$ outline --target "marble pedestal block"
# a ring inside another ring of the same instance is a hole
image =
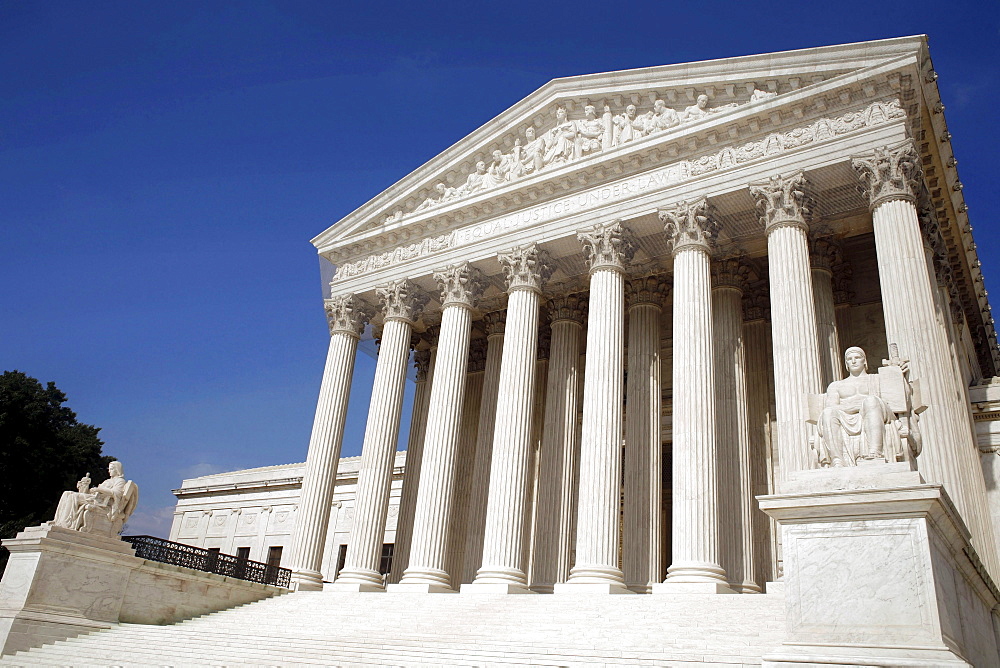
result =
[[[2,541],[11,553],[0,587],[0,654],[7,654],[111,626],[117,623],[131,572],[141,561],[135,557],[132,547],[118,538],[80,532],[44,524],[21,531],[16,538]]]
[[[761,508],[781,525],[784,548],[787,638],[780,647],[764,655],[764,666],[841,665],[888,666],[983,666],[1000,664],[992,612],[1000,594],[982,567],[969,539],[969,532],[940,484],[923,484],[918,472],[885,466],[889,486],[871,488],[874,466],[800,472],[796,480],[798,489],[807,488],[811,478],[811,491],[757,497]]]

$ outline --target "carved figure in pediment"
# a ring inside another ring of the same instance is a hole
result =
[[[647,113],[644,133],[648,135],[666,130],[675,127],[681,123],[682,119],[678,113],[673,109],[667,106],[664,101],[659,99],[654,102],[653,112]]]
[[[545,149],[542,158],[542,166],[546,166],[571,161],[575,156],[575,147],[577,135],[577,123],[569,120],[565,108],[559,107],[556,111],[556,125],[545,136]]]
[[[825,396],[825,406],[820,413],[817,422],[819,436],[816,449],[820,465],[824,467],[850,467],[865,462],[912,460],[920,451],[921,442],[917,424],[917,414],[922,408],[914,397],[913,387],[907,378],[909,369],[907,360],[900,360],[893,344],[893,355],[876,374],[869,374],[865,351],[858,347],[847,348],[844,358],[849,375],[845,379],[831,382]]]
[[[435,190],[437,197],[432,196],[427,198],[414,210],[418,212],[427,209],[458,197],[457,190],[447,186],[443,183],[439,183],[435,185]]]
[[[765,91],[755,88],[754,89],[748,102],[752,103],[769,99],[774,97],[778,94],[775,92]]]
[[[681,115],[682,121],[690,121],[697,120],[706,116],[710,113],[708,106],[709,99],[707,95],[702,94],[697,97],[695,104],[685,108]]]
[[[515,164],[514,154],[504,154],[499,150],[494,150],[492,154],[493,159],[487,171],[487,181],[490,187],[495,187],[512,180]]]
[[[615,135],[613,145],[621,145],[642,137],[645,131],[645,118],[638,116],[635,105],[630,104],[626,107],[624,115],[618,115],[613,118],[613,122]]]
[[[483,189],[487,188],[487,167],[485,161],[478,161],[476,164],[476,171],[469,175],[465,184],[456,189],[456,195],[461,196],[468,195]]]
[[[604,132],[604,122],[596,116],[596,108],[588,104],[585,108],[585,118],[576,122],[576,129],[577,133],[575,147],[575,153],[578,158],[592,153],[599,152],[602,148],[602,139]]]
[[[534,127],[528,127],[525,131],[526,144],[521,147],[519,139],[515,143],[514,154],[515,158],[514,177],[516,178],[542,169],[545,149],[545,136],[537,137]]]

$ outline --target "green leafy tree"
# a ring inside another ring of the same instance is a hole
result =
[[[38,380],[16,370],[0,374],[0,538],[12,537],[23,528],[51,519],[63,491],[76,489],[76,482],[88,471],[95,486],[107,478],[107,465],[115,457],[103,456],[101,450],[103,443],[98,437],[99,428],[78,422],[75,412],[63,405],[67,397],[50,381],[44,388]],[[0,548],[0,573],[6,564],[8,551]]]

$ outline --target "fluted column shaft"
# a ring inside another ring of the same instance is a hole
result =
[[[447,564],[446,569],[450,577],[452,588],[457,590],[462,583],[472,581],[463,579],[463,570],[466,546],[468,541],[469,517],[469,500],[471,496],[477,437],[477,428],[481,405],[484,377],[484,370],[480,367],[475,371],[470,371],[466,379],[465,399],[461,418],[454,474],[454,499],[451,509]]]
[[[572,317],[583,318],[580,297],[572,296],[578,304],[565,306],[563,318],[553,320],[546,397],[544,422],[539,469],[536,542],[533,558],[532,590],[551,593],[554,583],[565,581],[569,575],[572,546],[570,533],[574,497],[573,479],[577,421],[579,406],[579,363],[582,322]],[[555,308],[550,302],[550,313]]]
[[[746,372],[742,311],[742,290],[739,286],[719,282],[712,291],[715,365],[716,428],[718,451],[720,546],[720,564],[726,572],[730,588],[742,593],[761,592],[754,580],[754,555],[751,526],[751,510],[756,504],[752,494]]]
[[[432,349],[428,351],[418,351],[414,356],[420,356],[423,361],[418,362],[417,377],[412,410],[406,460],[403,479],[392,566],[389,583],[398,583],[408,565],[420,472],[422,465],[422,456],[430,398],[430,392],[436,355],[436,340]]]
[[[674,254],[673,346],[673,505],[672,564],[668,570],[667,583],[726,583],[726,575],[719,562],[715,416],[713,322],[710,280],[710,259],[706,247],[688,244]]]
[[[814,300],[817,337],[817,346],[820,363],[820,386],[825,389],[830,383],[843,377],[843,369],[842,354],[838,331],[832,280],[830,269],[814,266],[811,270],[812,289]]]
[[[775,534],[773,520],[763,512],[755,501],[755,497],[772,493],[771,477],[774,473],[774,459],[771,454],[770,426],[772,393],[770,384],[772,355],[770,348],[770,328],[765,320],[758,319],[744,324],[749,433],[749,457],[751,481],[751,533],[754,545],[755,581],[759,586],[775,579],[775,573],[772,543]]]
[[[357,332],[337,331],[331,335],[310,441],[296,522],[292,564],[293,578],[300,590],[322,590],[321,567],[343,436],[358,339]]]
[[[619,507],[622,458],[622,424],[624,329],[624,273],[611,267],[601,267],[591,273],[587,343],[588,366],[584,382],[584,417],[581,436],[579,499],[576,550],[576,559],[568,581],[572,583],[624,585],[624,575],[618,567],[619,547]]]
[[[498,317],[488,333],[485,369],[477,432],[467,523],[467,533],[462,582],[472,582],[482,562],[484,535],[493,447],[493,438],[496,417],[504,339],[503,320]]]
[[[936,283],[929,274],[916,208],[911,200],[895,199],[881,202],[872,210],[887,341],[898,344],[901,355],[910,358],[910,378],[919,379],[922,399],[928,408],[920,415],[919,426],[923,439],[923,449],[917,461],[920,472],[928,482],[941,482],[969,525],[975,524],[969,486],[963,480],[962,452],[973,449],[968,429],[960,427],[968,419],[954,411],[956,388],[947,342],[936,317],[934,306]]]
[[[535,391],[535,367],[538,331],[539,293],[526,287],[516,287],[509,295],[499,386],[503,391],[498,395],[483,549],[483,559],[475,580],[476,584],[527,585],[526,576],[521,562],[529,452],[531,445]]]
[[[355,517],[348,543],[345,565],[337,579],[338,584],[358,585],[363,588],[382,589],[382,578],[378,569],[384,535],[392,472],[399,430],[411,330],[410,320],[390,317],[384,324],[375,375],[358,476]]]
[[[632,283],[629,311],[628,372],[626,391],[627,412],[625,426],[623,568],[626,585],[635,592],[648,593],[654,584],[662,580],[661,525],[662,481],[661,406],[660,317],[662,309],[659,302],[664,296],[657,291],[654,279],[638,279]],[[655,285],[637,287],[636,283]]]
[[[442,290],[443,307],[435,371],[435,381],[432,386],[420,481],[417,498],[409,563],[398,586],[418,587],[430,591],[451,591],[451,578],[446,569],[454,498],[456,457],[459,443],[459,431],[465,398],[471,327],[471,311],[484,283],[479,271],[465,263],[435,273],[434,277]]]

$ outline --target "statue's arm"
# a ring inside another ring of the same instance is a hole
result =
[[[825,407],[838,407],[841,403],[839,392],[835,389],[835,384],[831,383],[826,393]]]

